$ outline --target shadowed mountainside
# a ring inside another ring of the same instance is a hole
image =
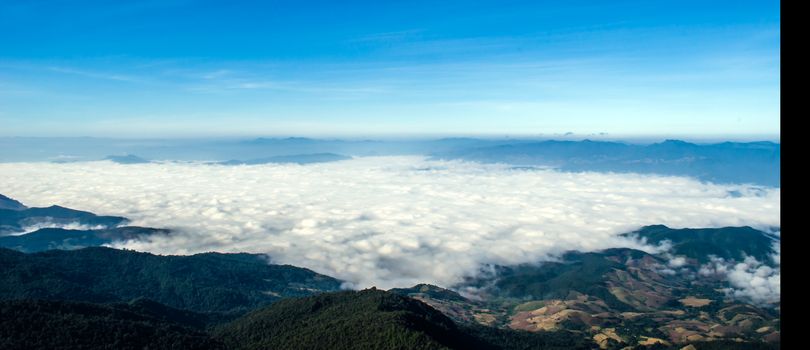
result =
[[[23,232],[29,227],[46,227],[49,225],[70,225],[70,224],[101,228],[113,228],[128,222],[127,218],[114,216],[99,216],[89,212],[81,211],[63,207],[56,205],[48,207],[36,208],[0,209],[0,235],[17,234]]]
[[[8,248],[24,252],[37,252],[55,249],[70,250],[104,245],[119,241],[123,241],[142,238],[154,235],[168,235],[170,230],[128,226],[108,229],[86,230],[73,230],[58,228],[44,228],[23,235],[5,236],[0,237],[0,247]]]
[[[265,257],[260,255],[208,253],[188,256],[161,256],[131,251],[99,247],[67,251],[55,250],[45,252],[28,254],[0,248],[0,299],[34,298],[94,302],[125,302],[138,297],[147,298],[177,308],[203,312],[241,312],[270,303],[284,297],[309,295],[315,293],[338,290],[341,282],[333,278],[318,274],[310,270],[287,265],[271,265]]]
[[[139,305],[105,305],[59,301],[27,300],[0,301],[0,348],[9,350],[50,349],[191,349],[226,349],[223,345],[209,336],[202,330],[185,326],[179,323],[143,313]]]

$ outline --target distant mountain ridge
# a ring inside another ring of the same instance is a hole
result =
[[[583,141],[549,141],[508,144],[460,149],[448,152],[433,153],[433,159],[459,159],[491,163],[504,163],[518,165],[537,165],[552,166],[565,171],[597,171],[651,173],[669,175],[690,176],[706,181],[725,183],[751,183],[760,185],[780,187],[780,144],[769,142],[752,142],[748,143],[730,142],[711,144],[697,144],[676,140],[668,140],[648,145],[641,145],[613,142],[585,140]]]
[[[15,210],[23,210],[28,208],[20,202],[4,195],[0,194],[0,209]]]
[[[324,163],[351,159],[351,157],[346,156],[333,153],[313,153],[311,154],[306,154],[288,155],[276,156],[246,160],[231,160],[217,163],[223,165],[248,165],[271,164],[282,164],[291,163],[303,165],[307,164]]]
[[[584,140],[580,141],[501,138],[447,138],[427,140],[350,140],[291,137],[287,138],[263,138],[236,140],[123,140],[90,138],[0,138],[0,149],[8,151],[0,155],[0,162],[37,160],[42,161],[69,162],[105,158],[125,164],[144,162],[153,159],[196,161],[225,160],[222,164],[309,163],[313,161],[298,157],[308,155],[376,156],[421,155],[437,159],[457,159],[490,163],[505,163],[520,167],[534,166],[553,167],[565,171],[588,171],[689,176],[705,181],[724,183],[748,183],[764,186],[779,187],[781,182],[781,147],[779,143],[767,141],[743,142],[697,143],[674,140],[645,144],[625,142]],[[109,152],[127,156],[109,156]]]
[[[90,212],[67,208],[56,205],[40,208],[28,208],[21,203],[8,197],[0,195],[0,203],[6,203],[7,209],[0,209],[0,247],[9,248],[24,252],[36,252],[54,249],[77,249],[87,247],[99,246],[157,235],[169,235],[171,231],[164,229],[157,229],[145,227],[125,226],[130,221],[126,218],[117,216],[100,216]]]
[[[122,156],[116,155],[111,155],[104,158],[104,160],[108,160],[116,163],[123,164],[139,164],[150,163],[150,161],[132,154]]]
[[[0,247],[10,248],[23,252],[37,252],[56,249],[67,250],[99,246],[157,235],[170,235],[170,230],[141,227],[127,226],[121,227],[87,230],[76,230],[60,228],[42,228],[30,233],[20,235],[0,236]]]
[[[35,227],[39,225],[65,225],[72,224],[105,228],[112,228],[127,223],[129,220],[123,217],[113,216],[99,216],[89,212],[72,209],[54,205],[48,207],[36,208],[29,208],[24,206],[15,208],[17,209],[0,209],[0,235],[4,235],[21,233],[28,227]]]

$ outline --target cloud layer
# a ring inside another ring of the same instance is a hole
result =
[[[705,276],[718,276],[729,281],[731,288],[725,289],[726,294],[738,299],[748,300],[756,304],[770,304],[779,302],[781,293],[781,274],[778,261],[780,256],[778,252],[771,258],[777,263],[775,267],[768,266],[752,257],[748,257],[741,262],[730,262],[723,259],[714,257],[710,263],[701,266],[699,274]]]
[[[710,227],[748,225],[762,228],[780,225],[780,190],[706,184],[685,178],[629,174],[565,173],[549,170],[515,170],[504,166],[450,161],[428,161],[421,157],[371,157],[314,165],[280,165],[224,166],[193,163],[170,163],[123,165],[106,161],[62,164],[36,163],[0,163],[3,176],[0,192],[33,207],[58,204],[103,215],[125,215],[137,225],[175,229],[175,235],[122,243],[118,247],[168,254],[184,254],[208,251],[243,251],[269,254],[274,262],[294,264],[350,281],[354,286],[387,288],[425,282],[447,286],[458,282],[463,275],[474,273],[481,263],[512,264],[544,260],[570,248],[586,251],[620,246],[641,247],[636,243],[615,236],[649,224],[663,224],[673,227]]]

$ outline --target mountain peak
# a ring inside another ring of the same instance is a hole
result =
[[[23,210],[28,208],[20,202],[4,195],[0,194],[0,209],[19,210]]]

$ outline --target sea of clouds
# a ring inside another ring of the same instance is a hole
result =
[[[551,170],[519,170],[504,166],[455,161],[431,161],[421,157],[368,157],[312,165],[280,164],[230,166],[172,162],[126,165],[104,161],[57,164],[47,163],[0,163],[0,192],[31,206],[61,205],[104,215],[128,216],[134,225],[174,229],[173,235],[119,243],[116,247],[166,254],[186,254],[209,251],[267,253],[274,262],[301,266],[348,281],[351,287],[402,287],[424,282],[450,287],[465,275],[475,273],[482,264],[514,264],[552,259],[565,250],[589,251],[613,247],[631,247],[652,250],[656,249],[616,236],[648,224],[663,224],[673,227],[713,227],[748,225],[763,229],[780,226],[780,189],[739,185],[715,185],[681,177],[599,173],[568,173]],[[736,267],[735,285],[746,286],[742,278],[768,273],[750,265]]]

